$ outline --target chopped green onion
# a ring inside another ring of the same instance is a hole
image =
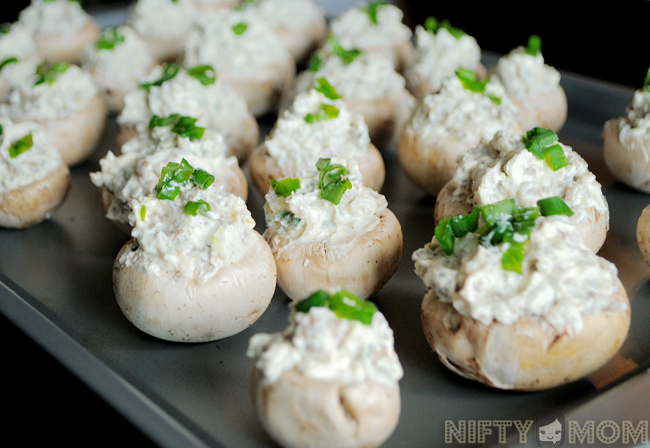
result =
[[[537,56],[541,51],[541,37],[538,35],[531,35],[529,37],[527,46],[525,50],[525,53],[531,56]]]
[[[441,220],[436,227],[434,233],[435,237],[439,244],[445,255],[449,256],[453,255],[455,247],[455,236],[452,228],[450,222],[450,218],[446,217]]]
[[[492,94],[488,94],[487,96],[494,104],[499,105],[501,104],[502,99]]]
[[[559,144],[555,144],[545,149],[546,153],[545,158],[546,161],[553,171],[555,171],[568,165],[570,163],[566,157],[562,148]]]
[[[560,215],[572,216],[574,213],[568,205],[558,196],[554,196],[537,201],[537,205],[539,206],[541,216],[545,216]]]
[[[180,187],[185,185],[188,182],[193,171],[193,167],[183,158],[181,163],[169,162],[163,169],[157,187],[157,196],[159,199],[174,200],[180,191]]]
[[[33,140],[31,132],[21,139],[14,142],[8,149],[10,158],[14,158],[32,148],[33,144]]]
[[[143,222],[145,220],[146,212],[146,206],[142,205],[140,209],[140,217]]]
[[[308,113],[304,118],[305,121],[310,124],[317,122],[323,121],[338,117],[339,109],[332,105],[326,104],[321,104],[318,113],[314,114]]]
[[[545,148],[558,140],[557,134],[551,130],[539,127],[535,127],[528,131],[527,132],[523,139],[526,149],[535,155],[540,160],[546,158],[546,153]]]
[[[459,66],[455,73],[458,78],[461,82],[464,88],[469,90],[473,92],[484,94],[486,86],[489,80],[489,77],[479,81],[476,72]]]
[[[364,300],[344,289],[341,290],[331,295],[322,290],[318,290],[309,297],[296,303],[294,307],[296,312],[306,313],[313,307],[327,307],[334,312],[337,317],[352,320],[356,320],[366,325],[370,325],[374,314],[378,310],[372,302]]]
[[[10,64],[17,63],[18,61],[19,60],[15,57],[11,57],[4,59],[0,64],[0,70],[1,72],[4,68],[6,66]]]
[[[66,62],[62,62],[51,64],[44,62],[37,66],[36,71],[36,80],[34,85],[39,85],[47,82],[50,86],[57,78],[61,74],[65,72],[68,68],[70,64]]]
[[[491,204],[483,205],[480,209],[485,223],[489,228],[493,227],[499,222],[512,216],[517,210],[516,204],[514,199],[507,199]]]
[[[477,230],[480,216],[480,207],[475,206],[470,213],[451,217],[450,220],[451,229],[456,237],[462,237],[469,233],[475,232]]]
[[[437,34],[440,29],[444,29],[448,31],[451,35],[457,39],[461,38],[462,36],[466,34],[461,28],[453,27],[447,19],[444,19],[441,23],[434,16],[430,16],[425,19],[424,26],[425,29],[433,34]]]
[[[163,72],[159,78],[153,82],[149,82],[141,83],[141,87],[146,90],[149,91],[151,87],[156,86],[160,86],[165,82],[175,77],[179,73],[180,69],[180,65],[176,63],[172,63],[168,64],[164,63],[162,67],[163,67]]]
[[[5,22],[0,25],[0,35],[4,35],[9,33],[11,29],[11,23]]]
[[[508,247],[502,255],[502,269],[515,272],[522,274],[523,272],[522,268],[523,264],[523,260],[525,256],[527,247],[527,243],[520,243],[513,241],[507,241]]]
[[[287,210],[282,210],[276,217],[277,221],[282,221],[286,223],[287,224],[291,224],[296,225],[300,224],[301,220],[300,218],[295,216],[295,214]]]
[[[369,3],[363,10],[368,14],[369,19],[372,24],[377,25],[378,23],[378,11],[380,7],[385,5],[387,3],[381,0],[377,0]]]
[[[179,136],[188,138],[193,141],[202,138],[204,134],[205,128],[196,126],[195,124],[197,119],[191,117],[183,116],[179,114],[172,114],[166,117],[160,117],[156,115],[153,115],[149,123],[149,128],[172,126],[171,131],[179,135]]]
[[[196,201],[189,201],[185,204],[184,209],[184,213],[188,215],[195,216],[199,213],[204,215],[211,210],[210,205],[206,202],[202,200]]]
[[[644,81],[643,87],[642,87],[644,91],[650,92],[650,68],[649,68]]]
[[[351,182],[346,178],[343,177],[348,174],[347,170],[343,165],[337,164],[330,164],[331,159],[326,159],[320,158],[316,165],[316,166],[319,171],[319,188],[321,188],[320,197],[338,206],[343,195],[347,190],[352,188]]]
[[[343,48],[338,41],[334,36],[330,34],[327,40],[327,44],[334,54],[340,58],[346,65],[351,63],[355,58],[361,54],[361,50],[356,48],[346,49]]]
[[[192,173],[189,180],[199,187],[201,189],[205,189],[212,185],[215,179],[214,175],[211,174],[201,169],[195,169]]]
[[[314,52],[311,56],[308,63],[308,69],[313,72],[317,72],[320,68],[322,65],[323,61],[323,57],[320,53],[316,52]]]
[[[317,79],[318,86],[314,89],[321,93],[331,100],[334,100],[342,98],[338,93],[334,87],[329,83],[325,77],[321,77]]]
[[[107,27],[101,34],[99,39],[97,40],[96,45],[97,49],[102,50],[111,50],[118,44],[124,42],[125,36],[115,27]]]
[[[232,28],[233,32],[237,35],[241,35],[247,30],[248,26],[246,23],[242,22],[241,22],[232,26]]]
[[[187,71],[189,75],[195,78],[200,81],[202,85],[207,86],[215,83],[216,79],[216,74],[213,67],[210,65],[207,64],[203,65],[199,65],[191,68]]]
[[[270,182],[271,187],[272,187],[277,195],[285,198],[295,191],[301,188],[300,182],[300,178],[286,178],[279,181],[272,179]]]
[[[0,123],[0,136],[4,135],[3,134],[3,127]]]

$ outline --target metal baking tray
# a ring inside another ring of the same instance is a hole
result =
[[[275,447],[255,416],[249,393],[249,379],[254,364],[245,354],[249,338],[257,332],[278,332],[287,326],[287,297],[278,289],[268,309],[252,327],[233,337],[210,343],[185,344],[160,341],[139,331],[125,319],[114,300],[111,275],[115,255],[128,238],[112,227],[102,215],[97,188],[90,181],[88,173],[99,170],[99,161],[109,150],[117,151],[115,118],[111,117],[99,147],[90,161],[72,170],[73,184],[67,200],[50,220],[27,230],[0,230],[0,312],[90,387],[157,444],[164,447]],[[404,232],[404,252],[396,274],[373,299],[394,329],[396,349],[405,371],[401,381],[402,409],[398,427],[383,447],[429,447],[445,445],[445,421],[532,420],[539,411],[554,410],[583,422],[588,420],[645,421],[650,413],[650,374],[650,327],[645,324],[650,311],[650,268],[643,260],[636,243],[636,222],[650,198],[618,183],[607,170],[602,160],[601,130],[606,119],[623,114],[634,90],[563,72],[562,83],[568,96],[569,116],[559,138],[583,156],[604,189],[611,211],[611,230],[599,254],[616,264],[632,305],[631,329],[619,354],[600,371],[586,379],[546,391],[527,393],[494,390],[457,376],[440,363],[428,345],[420,327],[420,305],[426,288],[415,274],[411,254],[430,240],[434,232],[433,211],[435,199],[418,191],[405,176],[398,164],[395,147],[381,148],[388,168],[383,191]],[[264,232],[263,197],[251,186],[248,204],[260,232]],[[484,443],[461,446],[500,445],[495,426]],[[110,25],[124,18],[123,10],[102,16]],[[273,117],[259,120],[263,137],[273,125]],[[510,427],[507,445],[520,446]],[[495,62],[495,55],[485,54],[486,65]],[[534,434],[530,431],[527,442],[534,447]]]

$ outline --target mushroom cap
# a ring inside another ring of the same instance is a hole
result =
[[[603,151],[603,155],[605,163],[610,172],[620,181],[632,188],[644,193],[650,193],[650,164],[646,151],[642,148],[633,149],[623,144],[619,137],[619,124],[625,119],[620,118],[607,121],[604,126],[603,136],[604,142]],[[650,133],[643,138],[643,146],[650,149]]]
[[[645,207],[642,213],[638,219],[636,232],[637,236],[637,240],[638,246],[641,252],[646,263],[650,264],[650,205]]]
[[[496,322],[486,325],[460,313],[450,304],[440,301],[433,288],[427,291],[421,307],[421,318],[425,337],[444,365],[459,375],[500,389],[541,390],[564,384],[586,376],[606,363],[618,350],[626,338],[630,323],[629,301],[625,290],[619,280],[619,287],[611,299],[627,303],[627,310],[623,312],[607,312],[583,315],[584,327],[581,332],[572,336],[565,332],[556,330],[534,317],[523,317],[508,325]]]
[[[158,338],[180,342],[203,342],[221,339],[243,331],[255,322],[270,304],[276,285],[276,269],[272,254],[266,242],[257,232],[251,232],[251,237],[257,241],[249,253],[236,262],[223,266],[214,276],[200,285],[193,279],[174,280],[171,276],[160,277],[147,273],[135,266],[122,265],[119,261],[124,252],[137,249],[139,243],[134,239],[129,240],[118,253],[113,270],[114,291],[119,306],[127,319],[140,330]]]
[[[59,62],[65,62],[77,64],[80,62],[80,57],[87,45],[94,44],[100,36],[101,31],[96,21],[91,18],[76,34],[64,35],[54,35],[35,32],[33,37],[39,53],[44,59],[52,63]]]
[[[535,127],[540,127],[552,130],[557,133],[561,130],[566,121],[568,108],[566,95],[562,86],[558,84],[555,88],[543,90],[531,95],[519,95],[508,92],[509,98],[519,107],[520,111],[518,117],[519,121],[524,129],[531,129]]]
[[[609,226],[609,214],[600,212],[592,207],[589,211],[587,219],[577,225],[577,227],[585,243],[594,253],[598,252],[604,243]],[[466,201],[453,195],[454,191],[454,186],[452,182],[448,182],[442,189],[437,196],[434,211],[434,220],[436,224],[446,217],[464,214],[471,212],[473,206]]]
[[[274,253],[278,275],[278,285],[291,300],[302,300],[318,289],[328,290],[341,287],[364,299],[374,295],[388,282],[395,272],[402,254],[403,240],[401,227],[395,215],[388,209],[384,209],[378,213],[380,221],[372,230],[335,246],[322,242],[303,244],[293,244],[287,239],[279,238]],[[276,235],[265,234],[267,240]]]
[[[385,441],[393,432],[398,422],[401,408],[399,384],[396,382],[391,386],[379,383],[346,384],[338,381],[330,382],[308,377],[295,369],[284,372],[279,379],[270,384],[264,384],[261,380],[262,375],[258,369],[254,369],[251,384],[252,397],[258,415],[264,427],[275,441],[287,448],[328,448],[332,447],[349,448],[376,447]]]
[[[0,227],[15,228],[26,228],[34,225],[49,217],[50,213],[62,203],[69,191],[71,184],[71,175],[67,165],[63,164],[49,173],[43,178],[21,187],[0,194]]]
[[[270,187],[270,180],[297,176],[301,174],[296,172],[285,173],[278,165],[276,161],[269,153],[266,146],[263,142],[252,153],[249,160],[249,167],[252,179],[255,186],[262,195],[266,195]],[[368,187],[376,191],[380,191],[385,179],[385,167],[383,159],[378,149],[370,142],[366,151],[361,158],[355,159],[359,165],[362,176],[364,186]]]

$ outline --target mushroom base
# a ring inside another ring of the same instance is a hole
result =
[[[620,118],[607,121],[604,126],[603,138],[604,142],[603,151],[603,155],[605,163],[610,172],[620,181],[632,188],[644,193],[650,193],[650,164],[647,151],[650,150],[650,135],[646,135],[642,142],[641,147],[633,149],[621,142],[618,127],[623,119]]]

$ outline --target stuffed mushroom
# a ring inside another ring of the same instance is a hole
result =
[[[326,448],[330,447],[349,448],[375,447],[381,444],[391,435],[397,424],[401,409],[399,383],[403,371],[393,346],[393,333],[385,318],[372,302],[364,301],[345,290],[339,288],[326,291],[320,290],[303,300],[291,304],[290,326],[283,332],[274,334],[258,334],[251,337],[247,354],[255,360],[251,389],[254,406],[263,426],[275,441],[284,447],[303,448]]]
[[[17,22],[13,24],[3,24],[0,28],[0,102],[6,101],[7,95],[11,87],[32,76],[41,59],[32,36],[31,30],[21,23]]]

